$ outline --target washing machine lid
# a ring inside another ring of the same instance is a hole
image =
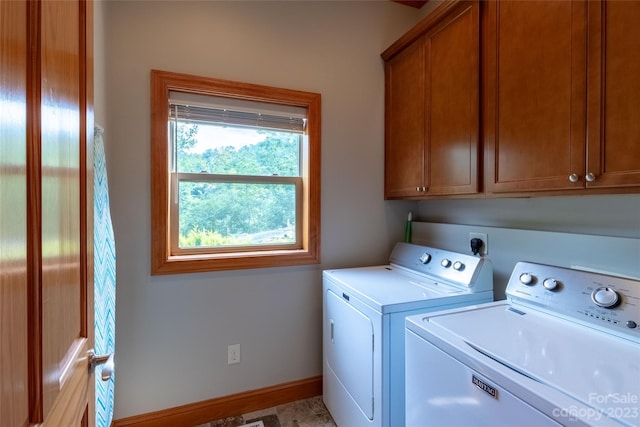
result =
[[[422,275],[414,274],[403,269],[388,265],[329,270],[323,272],[325,278],[333,281],[356,295],[356,297],[377,311],[383,313],[387,313],[417,309],[444,306],[464,302],[484,302],[491,301],[493,297],[492,291],[482,292],[471,292],[460,287],[451,286],[445,282],[437,282]]]
[[[603,416],[622,418],[627,414],[629,419],[623,420],[639,426],[638,406],[640,402],[640,346],[636,343],[617,337],[559,318],[524,307],[506,303],[491,303],[483,306],[452,310],[446,314],[425,316],[422,321],[428,323],[430,328],[446,330],[471,347],[514,371],[514,378],[518,378],[518,373],[559,391],[600,411]]]

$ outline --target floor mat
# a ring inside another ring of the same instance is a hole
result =
[[[266,415],[255,419],[246,420],[244,425],[238,427],[281,427],[281,425],[277,416],[278,415]]]

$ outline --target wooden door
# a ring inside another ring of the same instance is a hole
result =
[[[27,134],[26,130],[27,116],[26,104],[27,88],[27,32],[24,24],[27,18],[26,2],[0,1],[0,326],[0,426],[25,426],[28,419],[29,407],[28,382],[28,348],[27,322],[28,318],[27,297],[28,290],[27,273]]]
[[[640,186],[640,104],[635,94],[640,94],[640,34],[640,1],[591,1],[589,5],[589,118],[587,172],[593,180],[586,183],[587,188]]]
[[[573,182],[568,178],[573,174],[583,178],[585,173],[586,117],[586,1],[506,1],[486,2],[483,14],[484,127],[486,192],[492,193],[506,192],[580,189],[584,187],[584,180]]]
[[[425,46],[424,39],[419,39],[392,58],[385,64],[385,198],[390,199],[422,195],[422,189],[424,182],[425,148],[424,144],[425,130]]]
[[[93,245],[92,152],[91,147],[93,128],[92,105],[92,5],[89,1],[0,2],[1,31],[2,109],[10,109],[10,115],[0,117],[0,167],[2,214],[0,221],[0,261],[2,265],[0,303],[2,362],[0,424],[6,427],[32,425],[64,427],[93,425],[93,377],[88,371],[87,352],[93,345]]]
[[[427,106],[426,110],[427,120],[426,141],[427,161],[425,186],[427,195],[473,194],[478,192],[479,130],[479,4],[475,2],[464,2],[449,12],[439,25],[427,35],[426,80]]]

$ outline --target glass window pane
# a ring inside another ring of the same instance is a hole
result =
[[[177,138],[176,152],[178,161],[178,172],[191,173],[207,172],[213,174],[250,175],[257,176],[300,176],[300,134],[280,131],[275,131],[245,127],[227,126],[188,123],[179,121],[176,134]]]
[[[179,183],[179,247],[184,248],[282,244],[294,244],[296,240],[295,230],[296,212],[296,189],[294,184],[256,184],[236,183],[184,182]]]

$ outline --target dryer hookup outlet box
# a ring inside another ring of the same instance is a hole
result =
[[[477,254],[475,252],[474,255],[484,256],[488,254],[488,235],[485,233],[481,233],[469,232],[469,241],[471,248],[472,252],[474,251],[474,247],[479,247],[479,250]],[[480,246],[474,239],[479,239],[482,243]]]

